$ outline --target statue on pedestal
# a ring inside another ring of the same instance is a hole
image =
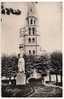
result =
[[[20,57],[18,61],[18,71],[21,72],[25,72],[25,62],[23,57],[22,56],[21,54]]]
[[[16,79],[16,85],[25,85],[26,84],[26,80],[25,69],[25,62],[22,54],[21,53],[18,61],[18,71]]]

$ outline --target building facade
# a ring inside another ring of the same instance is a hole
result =
[[[24,53],[27,55],[37,55],[38,53],[38,49],[39,47],[38,42],[39,36],[37,32],[38,19],[37,18],[35,12],[35,3],[29,3],[28,8],[26,20],[26,25],[25,30],[27,31],[24,31],[23,35],[24,33],[23,37],[23,39],[22,43],[24,40],[24,47],[23,45],[24,49]],[[19,48],[21,49],[22,47],[22,46]],[[23,44],[19,44],[21,45],[22,45]]]

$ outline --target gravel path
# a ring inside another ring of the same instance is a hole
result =
[[[34,87],[34,92],[30,95],[28,96],[31,97],[61,97],[62,95],[62,89],[57,87],[47,86],[34,86],[33,89]]]
[[[5,97],[61,97],[62,95],[62,88],[59,87],[54,85],[53,86],[49,85],[36,85],[30,86],[32,85],[28,85],[24,86],[14,86],[16,87],[10,86],[5,86],[7,87],[3,86],[2,87],[2,96]]]

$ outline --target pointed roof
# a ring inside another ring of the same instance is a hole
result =
[[[35,2],[29,2],[28,5],[28,11],[27,16],[36,16],[36,11]]]

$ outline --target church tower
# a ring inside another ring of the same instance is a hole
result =
[[[20,34],[21,34],[20,37],[20,41],[21,39],[19,49],[20,49],[20,53],[24,53],[26,55],[38,55],[38,47],[39,49],[38,40],[39,36],[37,32],[38,32],[37,28],[38,24],[38,20],[36,16],[36,11],[35,4],[37,3],[33,2],[29,2],[28,5],[27,13],[26,22],[26,26],[25,27],[21,29]]]
[[[28,55],[37,55],[38,53],[38,46],[39,48],[38,41],[38,37],[39,35],[37,33],[37,28],[38,22],[37,24],[38,20],[36,16],[36,12],[35,9],[36,11],[35,6],[35,2],[30,2],[28,6],[28,11],[26,19],[27,26],[27,30],[25,34],[24,35],[24,46],[25,54]]]

